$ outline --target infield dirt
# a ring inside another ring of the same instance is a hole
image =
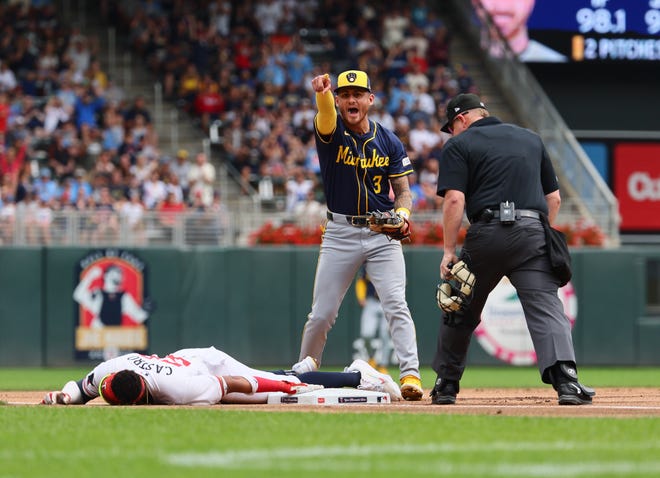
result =
[[[598,388],[592,405],[578,406],[558,406],[555,392],[549,388],[499,388],[478,388],[461,390],[455,405],[432,405],[429,396],[429,390],[425,391],[424,398],[418,402],[397,402],[386,405],[374,405],[360,404],[325,406],[317,405],[221,405],[217,407],[229,410],[249,409],[255,411],[277,411],[322,412],[407,413],[490,415],[515,416],[582,417],[627,417],[660,416],[660,388]],[[46,391],[0,391],[0,400],[10,405],[38,405]],[[101,400],[90,402],[88,406],[106,406]]]

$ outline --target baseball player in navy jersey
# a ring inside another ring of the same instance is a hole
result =
[[[211,405],[219,403],[266,403],[269,392],[282,392],[290,394],[299,394],[324,388],[338,388],[349,387],[388,393],[392,401],[401,399],[399,388],[389,376],[378,372],[362,360],[356,360],[342,372],[318,372],[311,358],[304,362],[305,366],[302,373],[295,375],[290,371],[265,371],[252,368],[214,347],[182,349],[164,356],[130,353],[102,362],[81,380],[67,382],[60,391],[48,392],[41,403],[48,405],[84,404],[100,396],[111,405],[163,404],[184,405]]]
[[[400,242],[370,230],[367,213],[379,211],[393,211],[407,221],[413,203],[407,176],[413,172],[413,167],[402,143],[393,133],[367,117],[374,98],[368,76],[364,71],[350,70],[339,74],[334,96],[329,74],[317,76],[312,81],[318,111],[314,122],[316,143],[325,195],[328,207],[326,227],[320,249],[313,292],[312,306],[303,331],[299,361],[310,355],[320,366],[328,333],[334,324],[342,301],[359,268],[364,264],[382,303],[400,368],[401,395],[407,400],[420,400],[423,393],[420,379],[415,327],[405,297],[406,277],[405,262]],[[392,187],[394,199],[389,198]]]

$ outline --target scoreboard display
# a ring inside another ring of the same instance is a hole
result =
[[[530,38],[564,55],[571,62],[660,62],[660,0],[537,0],[527,23]]]

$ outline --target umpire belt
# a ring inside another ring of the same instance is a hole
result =
[[[473,223],[481,221],[488,222],[493,219],[497,219],[501,216],[499,210],[495,210],[488,208],[486,208],[473,217],[470,221],[470,223]],[[523,217],[538,219],[541,217],[539,212],[534,210],[524,209],[515,209],[515,220],[518,220]]]
[[[368,216],[364,215],[353,216],[340,214],[327,211],[327,219],[331,221],[338,222],[345,222],[350,225],[356,227],[368,227]]]

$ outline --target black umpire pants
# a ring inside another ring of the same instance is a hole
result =
[[[475,222],[469,228],[460,256],[475,275],[476,281],[472,300],[468,306],[457,313],[461,323],[450,327],[441,320],[436,353],[432,365],[439,377],[449,380],[460,380],[465,369],[468,350],[473,332],[480,322],[480,317],[489,294],[505,275],[517,291],[537,357],[539,370],[544,382],[549,383],[549,378],[543,376],[543,372],[558,361],[575,361],[570,322],[564,313],[563,305],[558,296],[559,281],[552,273],[546,251],[544,230],[539,219],[523,217],[508,226],[495,219]]]

